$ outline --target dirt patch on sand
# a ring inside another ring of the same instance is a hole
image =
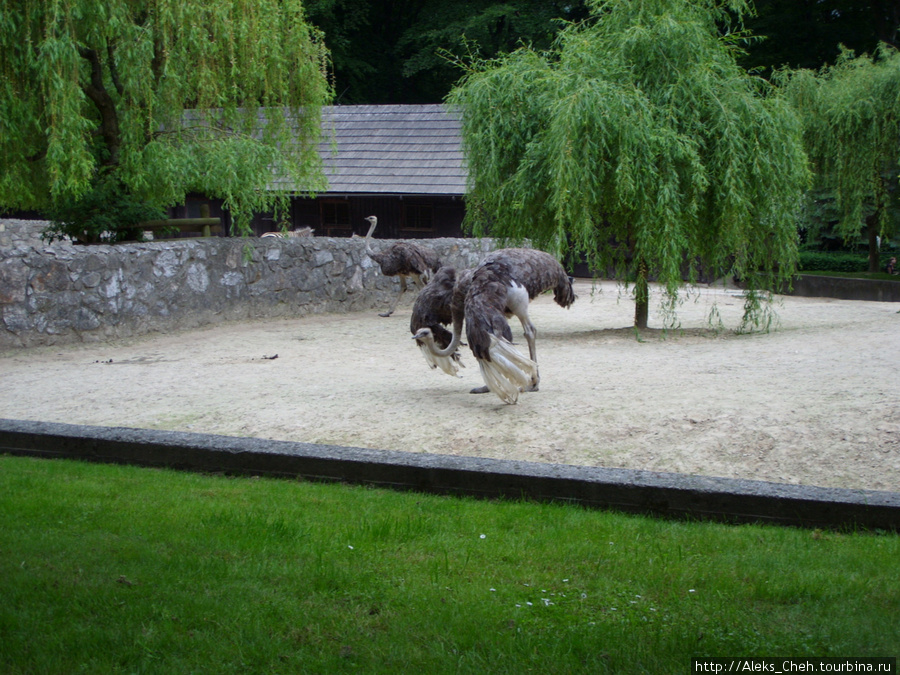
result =
[[[638,338],[630,328],[634,306],[613,283],[576,282],[577,303],[563,311],[546,295],[531,303],[538,334],[541,391],[521,394],[517,405],[505,405],[494,394],[472,395],[467,391],[482,384],[477,365],[466,348],[461,379],[427,368],[408,332],[409,304],[387,320],[371,312],[223,325],[202,330],[108,343],[10,351],[0,354],[0,418],[175,430],[408,451],[674,472],[837,487],[900,491],[900,398],[896,374],[900,359],[900,317],[898,304],[780,297],[777,330],[764,334],[735,335],[744,304],[739,290],[701,287],[679,309],[680,331],[649,331]],[[708,316],[714,306],[727,329],[710,331]],[[650,325],[663,324],[652,302]],[[514,320],[513,333],[520,341],[522,328]]]

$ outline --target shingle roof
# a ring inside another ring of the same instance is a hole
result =
[[[322,113],[323,141],[319,149],[324,161],[329,194],[401,194],[464,195],[466,186],[466,171],[462,153],[459,116],[442,105],[363,105],[359,106],[336,106],[324,108]],[[337,154],[333,153],[332,139],[336,142]]]

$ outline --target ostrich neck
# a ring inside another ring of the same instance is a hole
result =
[[[453,355],[458,348],[461,342],[461,330],[458,331],[456,326],[454,325],[451,342],[445,349],[439,349],[435,343],[432,336],[426,343],[433,356],[440,357],[448,357]]]
[[[452,356],[461,344],[461,337],[465,313],[465,300],[472,282],[472,270],[464,270],[458,275],[454,287],[451,305],[452,323],[453,323],[451,343],[443,350],[437,348],[432,338],[429,348],[433,355],[439,357]]]
[[[370,257],[374,257],[374,252],[370,244],[372,235],[378,223],[372,222],[365,238],[365,248]]]
[[[451,342],[445,349],[439,349],[435,343],[433,336],[427,343],[429,349],[434,356],[439,357],[445,357],[452,356],[456,351],[461,343],[461,337],[463,321],[463,314],[454,310],[453,315],[453,326]]]

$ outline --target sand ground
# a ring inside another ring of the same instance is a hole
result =
[[[532,318],[537,326],[541,384],[539,392],[521,394],[517,405],[505,405],[493,394],[471,395],[469,389],[482,384],[477,364],[466,348],[460,379],[429,369],[409,336],[409,303],[387,320],[372,312],[229,324],[188,332],[146,336],[119,342],[0,352],[0,417],[92,425],[177,430],[396,450],[674,472],[810,485],[900,491],[900,316],[898,304],[785,297],[776,303],[777,329],[767,333],[736,335],[744,302],[738,289],[700,287],[678,308],[679,330],[651,330],[638,337],[630,327],[634,306],[614,283],[578,280],[576,304],[564,311],[545,295],[532,302]],[[717,311],[726,329],[709,330],[710,310]],[[663,327],[655,298],[651,306],[650,326]],[[517,321],[512,330],[527,354]]]

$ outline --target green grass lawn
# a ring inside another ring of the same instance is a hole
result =
[[[686,673],[692,656],[898,656],[900,645],[900,537],[890,534],[824,532],[767,526],[735,526],[669,521],[556,505],[485,501],[273,479],[233,478],[139,468],[0,456],[0,673],[450,673]]]

